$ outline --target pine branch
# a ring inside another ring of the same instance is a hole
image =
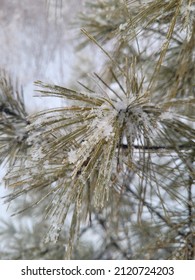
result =
[[[181,231],[177,229],[177,224],[173,223],[166,218],[158,211],[157,211],[155,207],[154,207],[139,195],[134,191],[132,189],[128,184],[126,187],[127,192],[130,192],[137,200],[142,202],[144,206],[146,206],[149,210],[151,212],[154,214],[170,228],[177,231],[178,235],[184,237],[187,235]]]
[[[143,150],[175,150],[175,146],[171,146],[167,145],[166,147],[166,145],[152,146],[133,145],[134,149]],[[181,145],[177,145],[177,148],[180,150],[188,150],[195,149],[195,146],[187,144],[183,144]],[[126,144],[120,144],[120,148],[124,149],[124,150],[128,149],[128,145]]]
[[[193,183],[194,180],[193,180],[192,176],[189,176],[189,182],[187,192],[188,190],[188,199],[187,203],[188,215],[188,231],[186,235],[187,248],[186,259],[189,260],[194,260],[195,254],[195,242],[193,226],[193,195],[192,191]],[[192,157],[191,163],[193,163],[193,159]]]
[[[12,166],[19,157],[19,155],[26,152],[29,145],[27,142],[28,134],[26,129],[29,122],[27,118],[27,114],[24,103],[23,94],[22,88],[18,88],[18,83],[13,81],[9,75],[5,71],[1,70],[0,73],[0,164],[5,160]]]
[[[121,247],[116,239],[112,236],[108,237],[110,238],[110,243],[106,245],[105,251],[111,246],[113,246],[116,250],[120,252],[120,253],[123,257],[124,259],[128,260],[129,258],[129,254],[123,249]],[[104,230],[105,231],[107,231],[106,222],[106,220],[100,217],[98,216],[100,215],[96,215],[96,220],[97,218],[98,222]],[[104,253],[100,253],[102,254],[96,258],[98,259],[102,258],[100,256]]]

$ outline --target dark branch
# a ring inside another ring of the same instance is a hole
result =
[[[176,228],[177,224],[171,222],[167,219],[159,212],[157,211],[155,207],[154,207],[149,203],[142,198],[135,192],[129,187],[127,185],[127,188],[126,188],[128,192],[129,192],[139,201],[141,200],[144,206],[148,208],[150,212],[154,213],[159,219],[165,223],[168,227],[173,229],[176,230],[177,230],[178,234],[179,235],[183,237],[185,237],[185,234],[181,231]]]
[[[116,239],[112,236],[110,236],[110,244],[108,244],[116,248],[116,250],[117,250],[121,253],[124,258],[125,259],[129,259],[129,254],[127,254],[127,252],[123,250]],[[107,229],[106,224],[106,220],[102,218],[97,215],[96,214],[96,218],[101,226],[106,232]]]
[[[133,145],[134,149],[147,150],[175,150],[175,147],[173,146],[167,146],[163,145],[155,146],[149,146],[137,145]],[[182,149],[192,149],[193,147],[193,146],[188,144],[185,144],[177,146],[177,148]],[[126,144],[120,144],[120,148],[124,149],[128,149],[128,145]]]
[[[188,210],[188,229],[189,231],[187,237],[187,260],[193,260],[194,258],[194,245],[193,228],[193,204],[192,191],[193,179],[190,175],[189,177],[188,192],[188,202],[187,206]],[[193,162],[193,160],[190,161]]]

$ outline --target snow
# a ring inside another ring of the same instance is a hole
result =
[[[117,102],[114,102],[115,109],[119,112],[120,111],[125,111],[127,108],[128,104],[128,100],[126,99],[125,101],[124,98],[121,102],[121,100],[117,100]]]
[[[111,132],[113,132],[113,128],[111,124],[107,124],[107,122],[105,126],[103,126],[103,131],[102,132],[103,138],[104,136],[107,141],[108,141],[111,136],[112,138],[113,133]]]
[[[163,112],[160,116],[160,120],[171,119],[173,119],[174,115],[171,111],[167,111]]]
[[[128,25],[128,23],[124,23],[119,25],[119,29],[120,31],[124,31]]]
[[[70,164],[74,163],[73,164],[76,163],[78,159],[77,151],[72,149],[68,152],[68,159],[69,163],[72,163]]]

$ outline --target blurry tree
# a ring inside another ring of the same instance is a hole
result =
[[[0,157],[2,161],[7,160],[9,166],[5,181],[12,191],[6,198],[7,203],[26,196],[25,204],[18,203],[18,214],[31,211],[44,212],[47,220],[41,225],[45,228],[46,237],[43,245],[43,227],[40,231],[39,242],[32,244],[32,256],[27,248],[20,246],[21,252],[14,255],[10,253],[9,258],[64,258],[123,259],[185,259],[190,260],[195,258],[194,201],[195,194],[194,183],[195,132],[194,127],[195,113],[195,5],[194,1],[188,0],[155,1],[129,0],[98,0],[91,2],[87,2],[79,21],[82,27],[83,39],[78,38],[78,49],[82,49],[93,43],[104,55],[101,72],[83,78],[75,88],[67,88],[63,86],[49,84],[37,81],[38,91],[42,97],[52,96],[64,100],[63,106],[45,110],[30,116],[26,113],[21,93],[3,71],[1,76],[0,123]],[[65,248],[60,256],[59,249]],[[33,238],[37,235],[32,233]]]

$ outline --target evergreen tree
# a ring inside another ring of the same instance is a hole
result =
[[[43,225],[47,233],[44,244],[40,236],[39,242],[35,243],[32,255],[20,253],[19,258],[74,258],[78,255],[82,258],[109,259],[194,259],[194,198],[195,194],[194,185],[195,174],[194,169],[195,143],[194,116],[195,94],[195,2],[190,0],[152,1],[97,0],[86,4],[84,12],[80,16],[79,23],[82,27],[82,36],[78,40],[78,49],[82,49],[92,44],[104,55],[100,72],[84,78],[72,88],[36,81],[37,90],[43,98],[49,96],[63,100],[63,106],[38,112],[33,115],[27,115],[22,94],[5,73],[1,72],[0,127],[0,161],[7,160],[9,165],[5,180],[7,186],[15,189],[5,198],[7,202],[15,201],[22,196],[28,196],[23,207],[15,211],[19,214],[25,211],[40,211],[45,213],[46,221]],[[90,235],[98,240],[98,245],[85,239]],[[65,253],[59,253],[63,249],[65,244]],[[23,253],[27,249],[22,247]],[[85,243],[88,248],[85,252]],[[57,242],[55,247],[52,242]]]

